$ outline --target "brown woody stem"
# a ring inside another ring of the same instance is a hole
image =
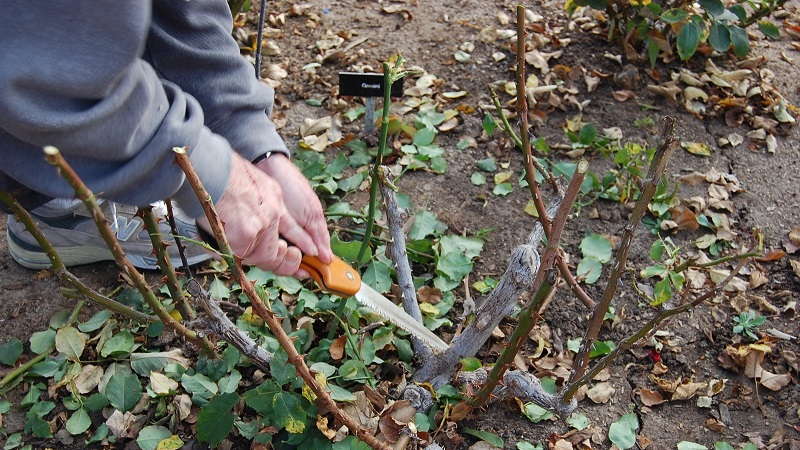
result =
[[[256,314],[263,319],[286,353],[289,361],[294,365],[298,373],[317,397],[317,401],[330,411],[342,423],[361,440],[375,449],[390,450],[387,445],[379,441],[344,412],[339,407],[329,394],[318,382],[295,347],[292,340],[283,329],[279,318],[268,308],[243,270],[239,259],[234,256],[224,232],[224,226],[215,209],[211,197],[203,186],[192,166],[185,148],[173,147],[176,157],[176,161],[186,175],[187,179],[201,203],[209,222],[223,258],[227,261],[233,278],[238,282],[251,303]],[[266,291],[260,290],[266,296]]]
[[[662,135],[663,143],[656,152],[650,166],[641,195],[636,204],[623,233],[622,240],[615,256],[613,267],[602,298],[595,308],[593,312],[578,353],[575,357],[573,371],[567,383],[569,395],[564,396],[563,401],[569,404],[575,391],[571,388],[575,382],[582,377],[588,366],[590,352],[601,328],[605,314],[615,296],[618,284],[624,272],[628,255],[633,239],[635,230],[647,210],[647,206],[655,193],[668,161],[678,144],[674,136],[674,130],[675,118],[666,117]]]

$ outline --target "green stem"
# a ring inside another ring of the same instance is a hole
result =
[[[43,352],[32,358],[10,372],[0,381],[0,393],[17,378],[23,375],[35,365],[42,361],[54,351],[55,351],[55,343],[53,343]],[[65,326],[71,325],[76,321],[81,310],[86,304],[84,301],[78,301],[66,322]]]
[[[397,79],[396,74],[397,69],[403,62],[403,57],[398,57],[394,66],[390,68],[389,63],[383,63],[384,87],[384,93],[381,120],[381,131],[376,159],[371,172],[370,194],[365,235],[358,253],[357,262],[361,262],[369,247],[375,221],[376,208],[377,202],[377,195],[380,181],[379,172],[380,167],[383,163],[383,155],[385,151],[388,137],[389,120],[389,116],[391,104],[391,89],[393,82]]]
[[[152,207],[143,207],[138,209],[143,216],[153,248],[156,250],[157,262],[162,273],[165,277],[167,286],[171,296],[175,301],[179,311],[182,315],[188,319],[193,319],[196,315],[196,313],[186,300],[180,287],[180,284],[168,253],[166,245],[158,232],[158,223],[152,211]]]

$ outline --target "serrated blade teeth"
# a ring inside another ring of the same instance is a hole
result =
[[[448,349],[449,345],[396,305],[387,299],[382,295],[368,286],[362,283],[362,287],[355,296],[360,303],[384,318],[390,321],[413,336],[419,339],[435,353],[442,353]]]

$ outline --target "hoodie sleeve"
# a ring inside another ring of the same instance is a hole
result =
[[[195,0],[188,2],[167,0],[154,2],[153,20],[145,56],[161,76],[174,82],[199,101],[205,112],[205,123],[213,131],[226,138],[234,150],[250,161],[266,152],[282,152],[289,155],[289,151],[269,118],[273,106],[274,96],[273,89],[256,79],[253,65],[240,55],[238,44],[231,35],[233,20],[227,2],[220,0]]]
[[[180,169],[174,163],[173,147],[189,146],[190,159],[214,201],[221,197],[230,173],[231,147],[227,140],[206,128],[202,105],[175,83],[163,81],[149,63],[142,58],[150,27],[152,13],[149,2],[85,1],[56,2],[33,0],[26,2],[1,2],[0,10],[0,97],[0,170],[30,188],[51,197],[74,197],[73,191],[43,159],[42,146],[56,146],[87,185],[99,196],[131,205],[143,205],[172,195],[189,214],[197,217],[203,212]]]

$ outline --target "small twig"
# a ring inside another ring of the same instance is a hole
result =
[[[262,50],[263,42],[264,26],[267,0],[260,0],[259,21],[257,31],[257,42],[255,56],[255,71],[256,79],[260,80],[261,77]]]
[[[517,110],[520,121],[522,145],[525,162],[526,178],[533,202],[546,235],[550,240],[550,219],[547,215],[546,208],[536,181],[529,131],[528,112],[528,105],[526,93],[526,84],[525,77],[526,73],[525,48],[526,33],[525,28],[525,7],[518,4],[516,8],[517,18],[517,46],[516,57],[517,67],[516,71],[517,79]]]
[[[33,367],[55,351],[55,341],[49,347],[35,357],[15,368],[4,376],[0,382],[0,393],[2,393],[5,388],[17,378],[25,374]],[[78,301],[66,322],[64,326],[68,326],[72,324],[76,321],[81,310],[85,305],[85,301]]]
[[[165,202],[167,210],[167,218],[169,226],[175,242],[182,265],[179,269],[184,269],[187,279],[192,279],[193,275],[186,256],[186,248],[181,238],[176,224],[172,202],[170,198],[166,198]]]
[[[11,210],[25,226],[51,261],[51,272],[62,280],[70,285],[81,295],[87,299],[104,308],[143,323],[159,321],[157,317],[148,315],[122,304],[91,289],[84,284],[66,268],[55,250],[38,227],[28,212],[8,193],[0,190],[0,200],[7,204]]]
[[[210,196],[203,186],[192,166],[185,148],[173,147],[176,157],[176,161],[186,175],[187,180],[194,190],[206,214],[223,257],[228,264],[232,276],[239,284],[249,300],[256,314],[263,319],[286,353],[290,363],[294,365],[298,373],[317,397],[317,402],[327,409],[357,437],[375,449],[389,450],[388,446],[377,439],[342,410],[331,397],[329,393],[319,384],[302,357],[296,349],[291,338],[286,334],[278,317],[268,308],[243,270],[239,259],[235,258],[225,235],[223,223],[217,214]],[[265,296],[269,295],[262,288],[261,293]]]
[[[379,173],[384,182],[379,185],[383,197],[388,227],[392,238],[391,242],[387,245],[387,254],[394,263],[398,286],[400,287],[401,294],[404,310],[419,323],[423,323],[422,315],[418,303],[406,247],[405,235],[403,230],[404,222],[403,214],[398,207],[395,192],[388,186],[392,181],[388,179],[387,169],[384,165],[379,168]],[[411,335],[415,356],[423,359],[431,356],[431,350],[418,338]]]
[[[675,118],[666,117],[662,135],[663,143],[656,152],[651,163],[647,177],[644,181],[644,187],[625,228],[620,245],[615,256],[615,261],[606,286],[603,296],[594,309],[589,324],[583,338],[579,351],[574,360],[573,370],[566,385],[571,386],[584,374],[588,365],[590,352],[601,328],[605,314],[615,296],[619,281],[624,273],[628,255],[633,239],[635,230],[647,210],[647,206],[655,193],[668,161],[678,144],[674,136],[674,130]],[[569,395],[565,395],[564,401],[569,403],[574,393],[570,387]]]
[[[101,236],[112,253],[118,266],[142,296],[161,321],[179,335],[202,346],[205,351],[213,355],[213,348],[206,346],[194,331],[190,330],[174,319],[164,307],[149,287],[144,277],[131,263],[126,257],[96,200],[95,196],[81,180],[55,147],[47,146],[44,150],[47,161],[58,169],[59,173],[74,189],[77,197],[82,200],[95,223]]]

